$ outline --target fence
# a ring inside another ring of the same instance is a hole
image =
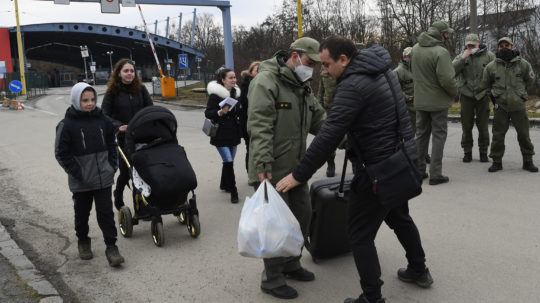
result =
[[[47,74],[34,72],[29,72],[25,74],[27,91],[26,98],[30,99],[46,94],[46,90],[48,89],[48,79]],[[9,83],[13,80],[20,80],[20,76],[18,72],[8,73],[0,74],[0,92],[4,92],[8,98],[14,98],[21,95],[12,93],[9,89]]]

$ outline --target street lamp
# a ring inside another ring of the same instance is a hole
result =
[[[112,54],[115,52],[111,51],[107,51],[106,54],[109,55],[110,60],[111,76],[113,72],[112,56]]]
[[[84,63],[85,79],[86,83],[90,82],[88,80],[88,76],[87,67],[86,58],[89,57],[88,47],[85,45],[81,46],[80,45],[81,55],[82,56]]]

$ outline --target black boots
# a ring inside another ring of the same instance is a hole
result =
[[[106,247],[106,252],[105,250],[106,257],[110,266],[112,267],[116,267],[120,266],[120,264],[124,263],[124,258],[120,254],[117,246],[115,245],[111,245]]]
[[[466,152],[465,151],[464,156],[462,160],[465,163],[470,163],[472,160],[472,152]]]
[[[532,160],[524,160],[522,168],[530,172],[537,172],[539,171],[538,167],[537,167],[534,165]]]
[[[488,153],[484,153],[480,152],[480,162],[484,162],[485,163],[489,162],[489,160],[487,154]]]
[[[91,239],[89,238],[86,240],[82,240],[84,241],[79,240],[78,243],[78,248],[79,256],[81,260],[89,260],[93,258],[93,254],[91,250]]]
[[[225,180],[226,180],[227,174],[226,170],[227,170],[226,166],[226,162],[223,162],[221,176],[220,186],[220,190],[227,191],[225,192],[230,192],[226,185],[227,184]]]
[[[502,164],[502,162],[499,162],[493,161],[492,165],[489,167],[488,171],[491,172],[496,172],[503,169]]]
[[[233,162],[224,162],[223,165],[222,178],[222,182],[226,191],[231,193],[231,200],[230,198],[231,203],[238,203],[239,201],[238,192],[236,186],[235,176],[234,171]]]

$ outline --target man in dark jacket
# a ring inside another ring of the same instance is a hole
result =
[[[396,74],[390,69],[391,60],[388,52],[382,47],[375,45],[358,53],[351,40],[340,37],[330,37],[320,45],[321,62],[330,75],[338,80],[333,102],[326,120],[301,161],[294,171],[277,183],[277,190],[285,192],[298,185],[305,184],[339,144],[346,133],[350,146],[356,146],[347,151],[353,164],[354,176],[352,185],[353,191],[348,210],[349,237],[358,272],[363,293],[359,298],[346,300],[347,303],[364,303],[383,302],[381,291],[381,272],[374,240],[383,220],[393,230],[406,251],[408,266],[398,271],[398,278],[406,282],[411,282],[423,287],[428,287],[434,282],[425,264],[425,256],[417,228],[409,214],[408,201],[393,209],[386,209],[377,200],[367,175],[358,160],[355,150],[360,153],[364,163],[368,165],[380,162],[393,154],[399,139],[397,128],[399,123],[399,130],[403,137],[406,149],[412,160],[416,160],[416,147],[404,98]],[[397,95],[399,100],[394,99],[392,89]]]
[[[425,157],[428,153],[429,141],[432,136],[432,149],[429,176],[429,185],[436,185],[449,182],[449,177],[442,175],[442,161],[447,134],[447,125],[448,109],[458,92],[455,78],[455,73],[449,53],[443,43],[453,31],[445,21],[435,21],[429,29],[418,37],[418,43],[413,46],[411,67],[414,81],[414,107],[416,111],[416,137],[418,145],[419,168],[425,178],[427,178]]]

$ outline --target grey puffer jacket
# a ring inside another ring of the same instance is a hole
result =
[[[398,126],[396,112],[396,101],[399,114],[399,130],[405,142],[405,146],[408,154],[414,162],[417,158],[416,147],[410,121],[405,102],[396,73],[390,69],[391,61],[389,53],[380,46],[376,45],[361,51],[357,56],[353,58],[338,81],[333,100],[332,106],[328,112],[326,121],[322,126],[300,163],[293,172],[295,179],[301,182],[306,182],[325,161],[328,157],[338,146],[343,137],[347,134],[349,144],[356,144],[357,149],[361,154],[363,162],[367,164],[374,164],[386,159],[394,153],[399,141]],[[351,148],[348,152],[354,165],[355,180],[363,185],[368,185],[369,181],[356,156],[355,149]],[[397,100],[393,98],[392,88],[396,94]]]
[[[56,127],[55,156],[58,162],[68,175],[68,183],[71,192],[81,192],[102,189],[112,186],[115,172],[117,168],[117,153],[114,138],[114,128],[111,120],[102,113],[101,109],[97,108],[90,112],[79,111],[73,104],[66,112],[65,117]],[[81,92],[90,85],[79,83],[72,91],[72,103],[78,102],[76,98],[80,99]]]

